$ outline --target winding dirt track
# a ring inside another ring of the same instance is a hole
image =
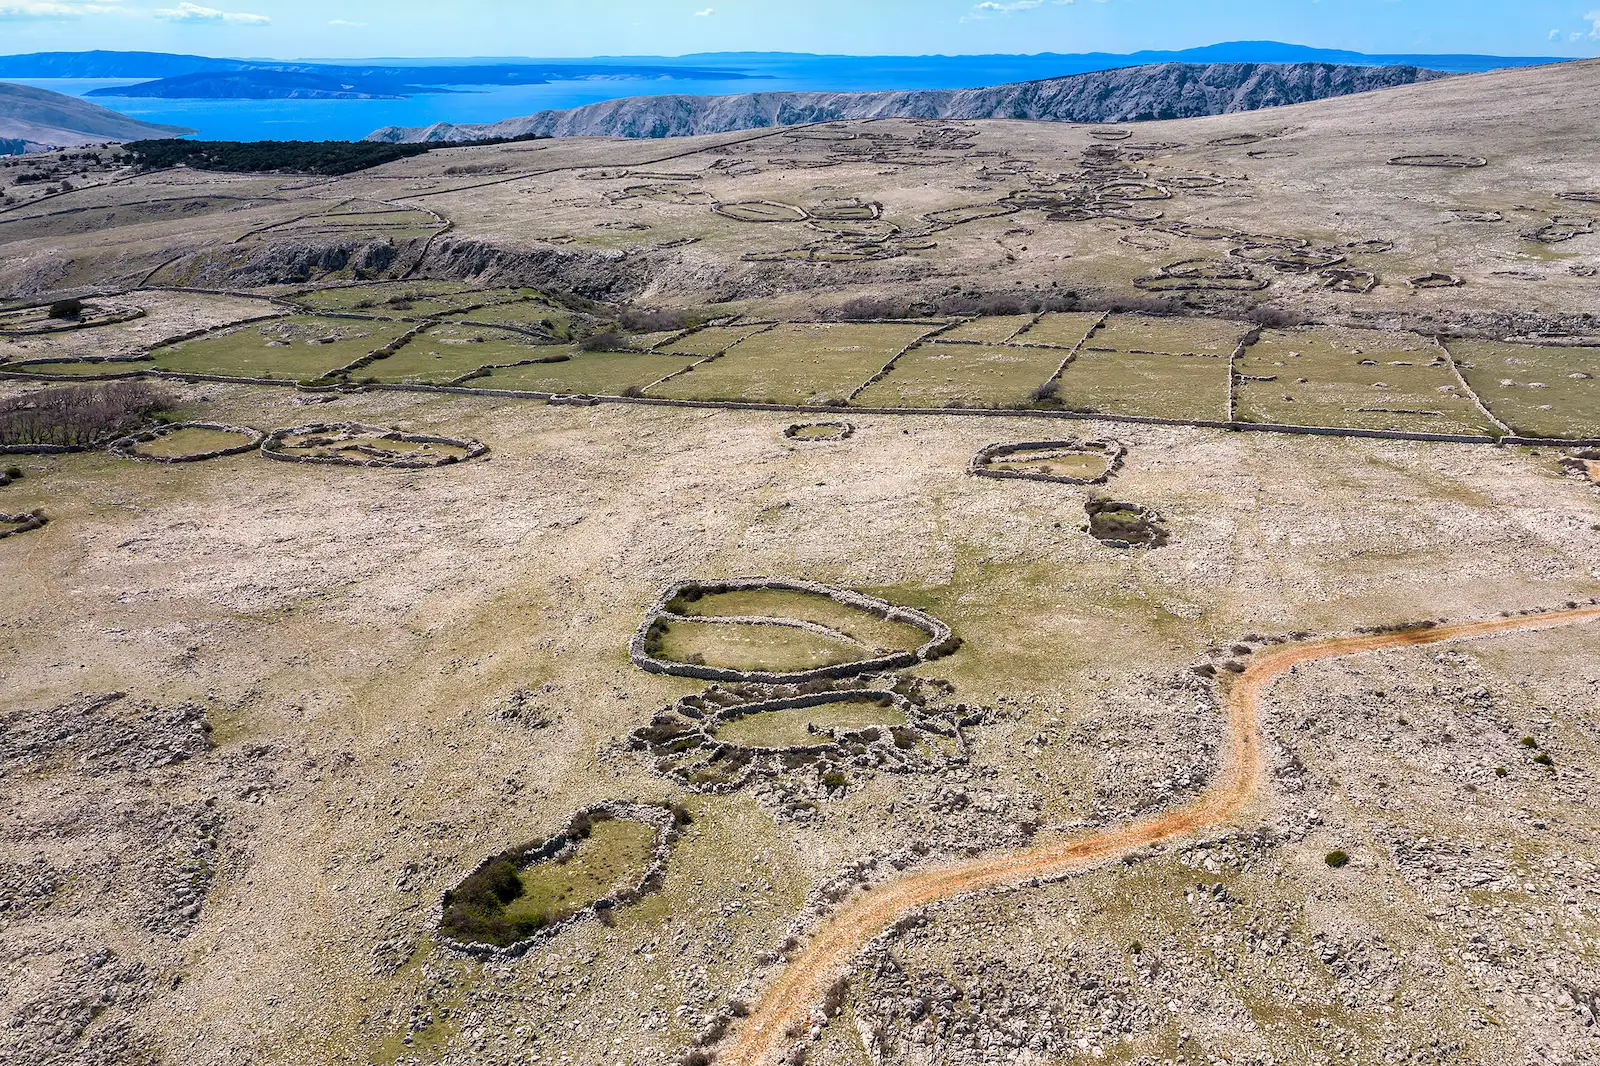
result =
[[[1190,804],[1147,819],[1091,835],[1065,839],[907,876],[853,897],[828,919],[766,991],[740,1030],[736,1042],[717,1059],[724,1066],[760,1066],[780,1054],[794,1040],[786,1033],[809,1024],[811,1012],[827,987],[866,944],[904,914],[933,902],[1074,872],[1147,846],[1172,840],[1227,822],[1245,810],[1254,796],[1263,774],[1257,698],[1278,676],[1300,664],[1395,648],[1423,645],[1600,620],[1600,606],[1279,647],[1258,653],[1248,668],[1226,690],[1232,747],[1214,785]]]

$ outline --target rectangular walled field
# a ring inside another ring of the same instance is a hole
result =
[[[936,408],[954,406],[1017,407],[1029,405],[1033,392],[1052,377],[1067,352],[1057,349],[927,342],[905,353],[886,378],[865,389],[852,403],[864,407],[895,407]]]
[[[1182,355],[1210,355],[1231,356],[1240,339],[1252,328],[1247,323],[1216,319],[1184,318],[1135,315],[1112,315],[1090,339],[1086,347],[1097,349]]]
[[[1283,424],[1457,434],[1494,433],[1494,429],[1450,371],[1443,352],[1432,340],[1416,334],[1330,328],[1264,331],[1259,341],[1247,349],[1237,367],[1242,378],[1270,378],[1274,380],[1240,380],[1236,394],[1236,414],[1242,420]]]
[[[659,351],[665,354],[710,356],[718,354],[764,328],[759,325],[736,325],[732,326],[711,326],[694,332],[679,340],[662,346]]]
[[[1228,360],[1220,357],[1141,354],[1128,352],[1083,351],[1068,367],[1061,378],[1057,397],[1067,409],[1103,413],[1190,420],[1225,420],[1227,412]]]
[[[1469,383],[1497,416],[1521,435],[1577,439],[1600,438],[1600,348],[1543,347],[1493,342],[1451,340],[1448,344]]]
[[[482,367],[506,365],[549,357],[563,351],[561,346],[532,344],[526,335],[486,327],[446,324],[432,327],[413,339],[396,353],[357,370],[351,376],[358,380],[373,378],[384,382],[446,384]]]
[[[818,324],[790,323],[750,337],[724,355],[650,392],[652,396],[709,400],[738,400],[791,404],[816,404],[844,400],[902,349],[936,327],[913,324]]]
[[[1083,341],[1102,316],[1090,313],[1052,313],[1045,315],[1036,323],[1013,338],[1012,343],[1023,344],[1053,345],[1065,348],[1075,347]]]
[[[579,352],[566,362],[543,363],[493,370],[488,377],[472,379],[467,385],[479,388],[584,395],[620,395],[628,388],[642,388],[694,362],[694,358],[634,352]]]
[[[1031,322],[1033,315],[1022,315],[984,316],[956,326],[938,335],[941,340],[967,341],[996,344],[1005,342]]]
[[[226,376],[298,380],[318,378],[375,351],[414,327],[407,323],[305,316],[293,316],[238,328],[154,351],[154,366],[164,370]]]

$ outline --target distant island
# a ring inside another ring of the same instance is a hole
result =
[[[1559,61],[1551,58],[1468,55],[1375,55],[1270,42],[1234,42],[1176,51],[1071,54],[919,56],[837,56],[784,53],[709,53],[675,57],[603,57],[581,60],[523,58],[371,60],[269,60],[208,57],[169,53],[102,51],[33,53],[0,57],[0,78],[149,79],[136,84],[95,89],[84,95],[118,98],[248,100],[277,99],[389,100],[456,91],[473,86],[516,86],[578,81],[728,82],[776,79],[843,90],[890,88],[898,90],[962,89],[1041,80],[1105,70],[1166,64],[1326,64],[1361,67],[1417,67],[1455,74]]]
[[[852,93],[780,92],[706,96],[663,95],[626,98],[484,124],[437,123],[426,127],[390,127],[374,131],[367,140],[395,143],[470,141],[529,136],[676,137],[805,123],[878,118],[961,119],[1017,119],[1102,123],[1201,117],[1306,102],[1449,77],[1446,73],[1410,66],[1352,66],[1321,63],[1275,64],[1249,63],[1186,64],[1166,63],[977,89]]]

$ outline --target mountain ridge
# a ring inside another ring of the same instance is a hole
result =
[[[73,146],[111,141],[122,141],[187,135],[196,132],[190,128],[141,121],[79,98],[29,86],[0,82],[0,139],[40,146]]]
[[[1166,64],[1101,71],[976,89],[857,92],[777,92],[708,96],[672,95],[624,98],[481,124],[436,123],[425,127],[385,127],[365,139],[395,143],[442,142],[535,135],[561,137],[586,136],[646,138],[685,136],[807,123],[870,118],[971,119],[1018,119],[1079,122],[1122,122],[1216,115],[1305,102],[1448,77],[1442,72],[1406,66],[1358,67],[1319,63],[1285,64]]]

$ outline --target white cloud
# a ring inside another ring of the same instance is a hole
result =
[[[1600,9],[1592,10],[1584,15],[1584,20],[1591,22],[1591,29],[1589,33],[1589,38],[1600,40]]]
[[[16,0],[16,2],[0,2],[0,20],[48,19],[70,19],[99,14],[129,14],[127,10],[112,4],[89,2],[77,2],[73,0]]]
[[[707,7],[707,8],[694,12],[695,17],[709,17],[714,14],[715,9],[711,7]]]
[[[192,3],[185,0],[174,8],[158,9],[152,12],[156,18],[174,22],[222,22],[247,25],[262,25],[270,23],[270,18],[261,15],[244,13],[233,13]]]
[[[358,22],[341,19],[335,19],[329,21],[328,25],[340,27],[361,28],[368,26],[367,22]]]

